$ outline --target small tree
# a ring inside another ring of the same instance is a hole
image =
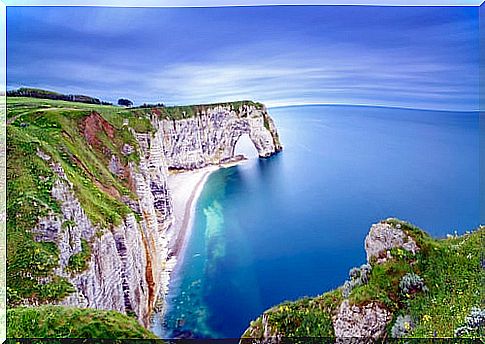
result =
[[[118,100],[118,105],[123,106],[129,107],[133,105],[133,102],[132,101],[128,99],[121,98],[119,99]]]

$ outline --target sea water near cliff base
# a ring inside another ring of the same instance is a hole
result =
[[[268,308],[283,301],[320,294],[342,284],[347,277],[348,270],[365,262],[364,239],[371,224],[388,217],[397,217],[414,223],[435,236],[472,229],[479,224],[478,137],[478,113],[449,112],[350,106],[304,106],[269,109],[279,131],[285,151],[269,159],[256,159],[239,166],[218,170],[210,176],[197,203],[193,228],[182,262],[173,275],[165,318],[154,317],[152,330],[161,337],[190,336],[216,338],[239,337],[251,321]]]

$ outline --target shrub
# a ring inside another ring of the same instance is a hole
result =
[[[370,264],[363,264],[359,268],[355,267],[350,270],[349,273],[350,280],[346,280],[342,288],[342,295],[344,298],[348,298],[351,292],[354,288],[364,284],[368,284],[369,278],[372,268]]]
[[[360,272],[359,268],[355,267],[354,267],[350,269],[349,273],[349,277],[352,279],[358,278],[360,274]]]
[[[485,333],[484,329],[485,323],[485,309],[481,309],[477,307],[472,307],[469,315],[465,319],[465,323],[463,326],[459,327],[455,330],[455,336],[460,337],[468,335],[472,335],[483,336]]]
[[[370,275],[372,268],[370,264],[363,264],[360,268],[360,278],[363,284],[364,284],[368,283]]]
[[[414,273],[406,273],[402,278],[399,284],[399,288],[402,294],[407,295],[420,291],[427,291],[427,287],[425,286],[424,281],[420,276]]]
[[[399,338],[406,337],[410,335],[415,326],[414,323],[409,315],[399,315],[396,320],[391,330],[391,336],[394,338]]]
[[[342,296],[347,299],[349,297],[352,290],[352,289],[356,286],[352,284],[352,280],[348,281],[348,280],[343,284],[342,291]]]
[[[118,103],[118,105],[127,107],[131,107],[133,104],[133,102],[132,101],[128,99],[120,98],[117,103]]]

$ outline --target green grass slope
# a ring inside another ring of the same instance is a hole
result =
[[[155,335],[143,327],[133,318],[114,311],[75,308],[59,306],[43,306],[39,307],[20,307],[7,310],[7,338],[93,338],[116,339],[157,339]]]
[[[117,107],[20,97],[7,97],[7,111],[9,122],[7,129],[7,295],[9,305],[15,305],[26,299],[42,303],[61,299],[73,290],[65,279],[53,275],[53,270],[58,264],[58,250],[55,244],[34,241],[31,231],[40,218],[51,212],[60,213],[60,207],[50,193],[57,177],[50,164],[55,163],[61,165],[73,186],[73,190],[90,220],[101,228],[107,229],[119,223],[131,210],[121,201],[122,197],[136,198],[126,178],[120,178],[109,171],[108,166],[111,156],[116,155],[124,165],[138,159],[135,152],[127,157],[120,152],[125,143],[137,146],[136,140],[123,124],[126,120],[137,130],[143,132],[151,131],[152,127],[148,118]],[[83,260],[89,259],[89,243],[85,242],[83,249],[83,254],[73,260],[73,272],[84,269]],[[49,155],[52,160],[46,161],[37,155],[38,149]],[[90,144],[87,138],[87,133],[92,136]],[[48,283],[37,283],[41,278]]]
[[[414,256],[401,249],[391,251],[393,258],[381,265],[371,261],[372,269],[367,283],[353,288],[349,296],[350,303],[356,305],[364,305],[371,302],[378,302],[392,312],[393,319],[388,326],[388,336],[391,337],[391,329],[399,316],[410,316],[413,324],[405,336],[410,338],[454,337],[456,329],[465,325],[473,307],[484,309],[484,297],[485,273],[484,266],[485,228],[483,227],[462,236],[439,239],[434,239],[418,228],[408,223],[393,219],[386,221],[395,225],[399,224],[406,233],[413,237],[420,248],[419,252]],[[252,322],[243,337],[259,338],[263,336],[263,316],[267,319],[266,323],[273,335],[278,334],[288,337],[334,337],[332,318],[338,310],[339,305],[343,299],[341,288],[314,298],[309,298],[281,304],[266,311],[264,315]],[[403,293],[399,286],[401,280],[406,273],[418,274],[423,280],[427,290],[420,292]],[[480,328],[469,332],[465,337],[484,337],[485,331],[482,324]]]

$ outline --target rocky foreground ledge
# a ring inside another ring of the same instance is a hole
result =
[[[413,225],[396,219],[388,219],[372,225],[365,241],[367,263],[350,270],[348,280],[339,288],[317,297],[283,303],[268,310],[250,324],[243,336],[242,343],[279,343],[290,337],[317,337],[375,339],[413,337],[469,337],[476,338],[485,336],[485,309],[483,305],[483,281],[485,277],[485,262],[484,258],[485,228],[481,227],[462,236],[449,236],[445,239],[437,240]]]

